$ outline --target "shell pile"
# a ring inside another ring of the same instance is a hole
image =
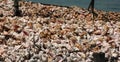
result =
[[[94,19],[93,20],[93,15],[88,11],[85,9],[77,7],[64,7],[52,5],[45,5],[38,3],[29,2],[21,1],[19,3],[20,7],[19,7],[22,12],[22,17],[13,16],[14,12],[13,1],[11,0],[0,0],[0,62],[50,62],[92,62],[93,60],[93,53],[100,52],[101,52],[105,53],[106,61],[109,62],[120,62],[120,13],[118,12],[108,12],[96,10],[94,11],[99,15]]]

